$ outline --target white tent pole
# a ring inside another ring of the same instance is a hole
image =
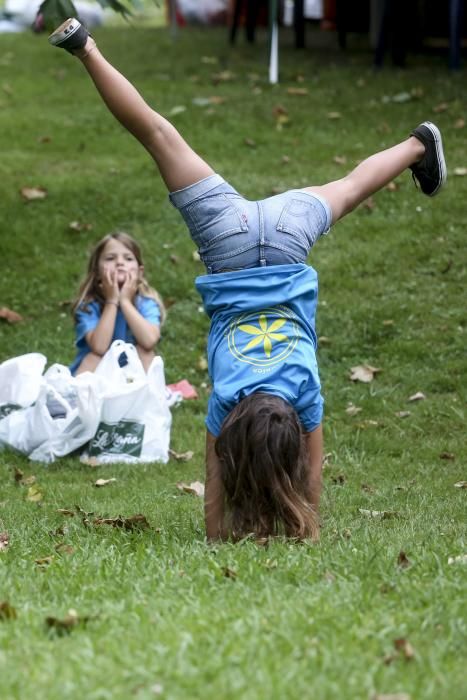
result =
[[[279,54],[278,56],[278,31],[277,8],[277,0],[269,0],[269,21],[270,43],[269,79],[270,84],[277,84],[278,82]]]

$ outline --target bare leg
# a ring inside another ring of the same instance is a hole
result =
[[[304,188],[307,191],[321,195],[331,206],[333,224],[351,211],[368,197],[378,191],[406,169],[423,158],[425,151],[425,147],[420,140],[412,136],[406,140],[388,149],[371,156],[360,163],[355,169],[342,179],[321,186]]]
[[[155,356],[154,351],[150,350],[144,350],[141,346],[137,345],[136,347],[139,358],[141,362],[146,373],[147,373],[150,366]]]
[[[213,174],[211,167],[192,150],[170,122],[150,108],[132,84],[105,59],[97,48],[93,39],[89,37],[84,48],[74,52],[86,68],[103,100],[113,115],[148,151],[155,161],[169,192],[181,189]]]

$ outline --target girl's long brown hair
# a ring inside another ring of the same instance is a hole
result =
[[[76,297],[72,304],[72,314],[74,315],[78,308],[93,301],[97,301],[104,305],[105,300],[103,296],[99,282],[99,259],[107,243],[113,239],[118,241],[131,251],[137,261],[139,266],[143,266],[141,250],[139,246],[131,236],[124,232],[115,232],[107,235],[98,242],[92,250],[89,258],[87,272],[84,279],[81,283]],[[165,319],[166,311],[163,302],[157,291],[150,286],[144,276],[141,276],[138,283],[137,293],[141,296],[153,298],[159,306],[161,315],[161,326]]]
[[[257,392],[242,400],[226,418],[215,444],[215,450],[221,464],[221,476],[225,494],[226,526],[236,540],[253,533],[257,538],[284,534],[289,537],[317,539],[319,530],[316,513],[312,508],[306,445],[298,415],[291,405],[278,396]]]

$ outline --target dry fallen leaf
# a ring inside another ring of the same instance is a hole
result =
[[[401,568],[409,568],[411,565],[411,563],[404,551],[400,550],[397,561],[397,565]]]
[[[11,620],[16,619],[17,615],[16,610],[8,601],[2,601],[0,604],[0,621]]]
[[[47,617],[45,621],[47,626],[59,634],[69,633],[73,628],[80,624],[85,625],[89,620],[93,619],[89,616],[79,616],[75,609],[70,609],[65,617],[61,619],[53,617]]]
[[[450,108],[449,107],[448,103],[444,102],[441,103],[437,105],[433,108],[433,112],[437,113],[441,113],[446,111]]]
[[[408,640],[404,638],[399,638],[394,641],[394,646],[396,651],[400,652],[407,661],[411,660],[415,657],[415,653],[414,649]]]
[[[354,405],[351,401],[345,410],[345,411],[348,415],[352,416],[356,415],[362,411],[362,408]]]
[[[39,566],[45,567],[50,565],[53,561],[54,559],[54,555],[51,555],[41,558],[35,560],[35,563]]]
[[[449,460],[454,460],[455,458],[455,454],[450,452],[444,451],[440,453],[439,457],[440,459]]]
[[[454,174],[458,176],[463,176],[467,175],[467,167],[457,167],[455,168],[454,169]]]
[[[21,195],[26,201],[42,200],[41,199],[47,198],[48,192],[45,188],[37,187],[24,187],[19,190]]]
[[[396,413],[395,411],[395,416],[401,418],[406,418],[410,416],[412,412],[408,411],[397,411]]]
[[[288,89],[287,87],[287,92],[289,95],[300,96],[304,96],[308,95],[308,89],[304,87],[289,87]]]
[[[97,487],[103,487],[109,484],[117,481],[117,479],[116,478],[102,479],[102,478],[95,481],[94,486]]]
[[[74,517],[76,513],[75,512],[75,511],[68,509],[57,509],[57,512],[65,516],[72,517]]]
[[[191,460],[194,455],[194,451],[188,451],[181,453],[179,453],[169,448],[169,452],[170,456],[174,458],[175,460],[185,462]]]
[[[426,399],[426,395],[421,392],[416,392],[415,394],[411,395],[408,399],[409,402],[413,402]]]
[[[398,511],[382,511],[362,509],[360,507],[358,512],[366,517],[378,519],[387,519],[397,517],[400,515]]]
[[[207,359],[203,356],[202,356],[198,359],[197,364],[197,368],[202,371],[204,371],[208,369],[208,364]]]
[[[332,482],[339,485],[343,485],[346,481],[346,477],[345,474],[338,474],[340,475],[333,476],[331,479]]]
[[[449,565],[454,564],[467,564],[467,554],[462,554],[464,555],[460,555],[453,557],[449,557],[448,559],[448,563]]]
[[[126,518],[119,516],[112,518],[95,518],[92,523],[97,526],[100,525],[110,525],[114,527],[119,527],[130,531],[138,529],[144,529],[149,528],[149,523],[145,516],[141,514],[137,514]]]
[[[237,572],[234,570],[226,566],[227,567],[222,567],[222,571],[223,575],[227,578],[230,578],[234,580],[237,578]]]
[[[371,196],[364,200],[361,206],[371,212],[374,210],[376,205],[374,200],[372,196]]]
[[[462,118],[460,118],[456,120],[454,124],[454,128],[459,129],[464,128],[466,123],[464,119]]]
[[[9,545],[9,536],[8,532],[4,531],[5,532],[0,532],[0,552],[6,550]]]
[[[64,553],[69,554],[73,554],[75,550],[72,546],[67,544],[63,542],[61,542],[54,546],[56,547],[55,548],[56,552],[60,554]]]
[[[244,139],[244,144],[249,147],[252,148],[256,148],[257,144],[256,143],[253,139],[247,137],[245,138]]]
[[[195,481],[188,484],[184,482],[179,482],[176,484],[178,489],[182,491],[199,497],[203,497],[204,495],[205,488],[203,483],[199,481]]]
[[[14,323],[18,322],[23,321],[23,317],[19,314],[11,310],[6,307],[2,307],[0,310],[0,319],[4,319],[9,323]]]
[[[385,189],[389,191],[394,192],[398,190],[399,189],[399,185],[396,182],[392,181],[386,185]]]
[[[327,118],[331,120],[335,120],[340,119],[342,115],[338,112],[336,111],[332,111],[327,113]]]
[[[333,157],[333,162],[339,165],[346,165],[347,161],[347,160],[346,156],[341,156],[337,155]]]
[[[396,693],[382,694],[376,693],[371,696],[369,700],[411,700],[411,696],[408,694],[403,692],[401,693]]]
[[[461,489],[466,489],[467,487],[467,481],[459,481],[454,484],[455,487]],[[0,536],[0,541],[1,539],[1,534]]]
[[[27,491],[26,500],[32,502],[38,502],[42,500],[43,496],[43,494],[37,486],[30,486]]]
[[[69,229],[70,229],[76,232],[88,231],[92,229],[93,228],[92,224],[86,223],[82,223],[78,221],[71,221],[69,224]]]
[[[376,488],[374,486],[367,484],[363,483],[365,484],[361,484],[361,490],[368,493],[374,493],[376,492]]]
[[[381,371],[381,368],[376,368],[366,364],[362,365],[351,367],[351,372],[350,379],[353,381],[359,381],[364,383],[368,383],[372,381],[375,374]]]

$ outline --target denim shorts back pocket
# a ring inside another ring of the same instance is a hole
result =
[[[327,229],[328,223],[326,212],[323,205],[319,200],[306,195],[306,199],[303,198],[293,197],[287,202],[283,209],[276,227],[278,231],[284,232],[297,238],[309,250],[314,244],[321,234],[325,233]]]
[[[211,196],[205,196],[188,205],[182,212],[190,231],[193,240],[201,250],[209,250],[216,243],[227,237],[237,233],[244,233],[248,232],[247,216],[241,210],[241,203],[245,201],[239,196],[226,195],[222,192]],[[239,208],[234,202],[238,198]]]

